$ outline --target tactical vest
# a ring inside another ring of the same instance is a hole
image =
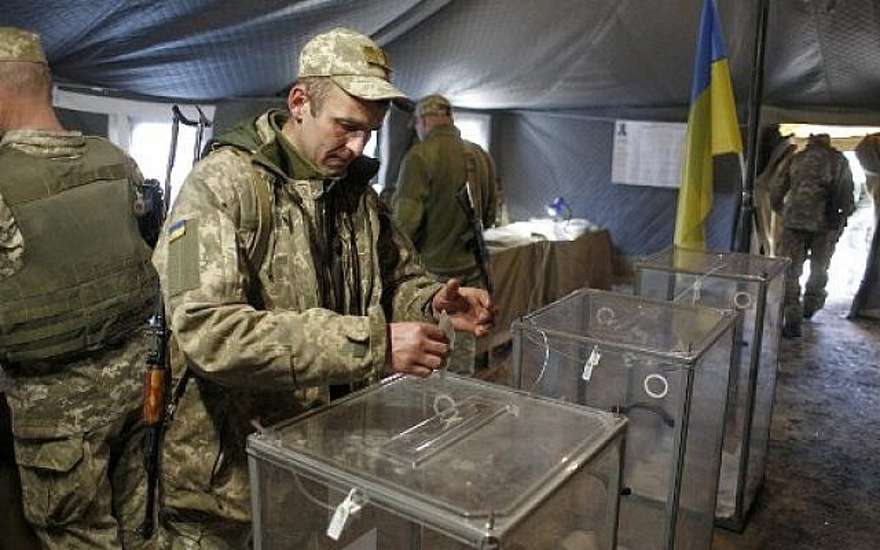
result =
[[[21,363],[50,359],[61,359],[100,349],[131,335],[147,317],[156,294],[157,277],[150,263],[150,251],[141,237],[132,211],[133,198],[123,157],[113,145],[103,139],[87,138],[85,156],[74,159],[52,160],[31,156],[10,147],[0,148],[0,164],[3,168],[0,193],[12,212],[25,244],[22,270],[0,281],[0,362]]]

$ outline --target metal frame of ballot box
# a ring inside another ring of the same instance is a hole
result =
[[[560,533],[582,535],[574,541],[591,540],[595,550],[614,550],[627,419],[622,416],[530,395],[512,389],[447,373],[436,373],[425,379],[398,375],[247,438],[255,549],[263,550],[301,545],[304,536],[310,550],[389,549],[416,550],[566,548],[556,537]],[[340,512],[346,517],[336,536],[329,535]],[[596,489],[592,501],[577,491],[585,487]],[[589,526],[577,523],[573,515],[591,519]],[[551,419],[563,429],[553,432]]]
[[[763,484],[775,392],[784,298],[784,273],[789,260],[734,252],[717,252],[675,248],[662,251],[635,264],[635,295],[730,309],[740,313],[736,323],[735,338],[737,343],[731,378],[731,384],[716,516],[716,525],[740,532],[746,527],[748,515]]]
[[[732,358],[734,312],[704,307],[696,307],[583,288],[512,323],[514,337],[512,386],[537,394],[625,414],[629,417],[624,477],[625,494],[621,500],[621,519],[618,534],[619,548],[636,549],[710,548],[730,369]]]

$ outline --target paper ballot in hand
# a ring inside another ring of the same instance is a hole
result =
[[[455,331],[453,327],[451,319],[445,310],[440,313],[439,320],[439,327],[445,334],[448,344],[450,353],[454,349],[455,339]]]
[[[446,337],[449,348],[449,353],[440,371],[440,377],[446,376],[445,375],[448,365],[449,356],[454,348],[455,342],[455,331],[449,316],[444,309],[439,316],[439,327]]]

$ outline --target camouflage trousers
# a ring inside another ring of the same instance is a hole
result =
[[[21,500],[21,485],[14,457],[14,442],[5,394],[0,391],[0,500],[3,504],[0,508],[0,549],[34,549],[39,548],[39,544],[24,517]],[[0,369],[0,379],[4,375]]]
[[[248,550],[251,546],[251,525],[234,521],[219,521],[215,520],[197,521],[187,521],[167,515],[162,516],[158,545],[161,550]]]
[[[45,549],[93,549],[146,548],[153,546],[154,541],[144,541],[135,531],[143,518],[145,502],[145,478],[143,466],[143,428],[140,418],[140,410],[136,409],[107,425],[87,433],[55,439],[15,439],[15,456],[20,475],[25,516]]]
[[[782,233],[781,243],[777,253],[792,259],[785,273],[784,314],[786,324],[799,325],[805,312],[810,315],[823,307],[827,294],[825,288],[828,281],[828,271],[834,250],[842,231],[838,230],[819,232],[803,231],[785,228]],[[801,300],[800,278],[809,253],[810,273],[803,296],[803,304]]]

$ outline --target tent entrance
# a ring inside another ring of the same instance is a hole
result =
[[[785,136],[791,134],[799,149],[804,147],[808,137],[812,134],[826,133],[831,136],[833,146],[844,153],[849,163],[854,183],[854,191],[857,208],[856,212],[849,218],[847,226],[836,247],[829,271],[829,281],[826,289],[828,293],[826,305],[836,309],[844,309],[848,310],[866,274],[877,217],[876,212],[880,211],[880,204],[876,204],[869,189],[872,183],[856,156],[855,149],[859,142],[867,135],[880,132],[880,128],[874,127],[797,124],[781,124],[780,133]],[[805,285],[810,273],[810,261],[805,264],[800,286]],[[873,281],[872,286],[876,286],[877,282]]]

